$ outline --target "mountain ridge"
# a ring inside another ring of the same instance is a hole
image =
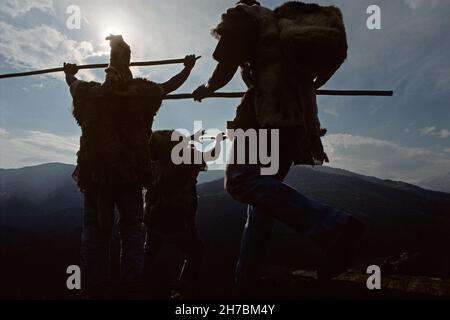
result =
[[[3,180],[8,178],[8,176],[19,174],[21,176],[39,175],[42,180],[46,180],[50,177],[63,173],[72,173],[76,166],[70,164],[55,162],[47,163],[19,168],[6,169],[0,168],[0,195],[2,190],[7,181]],[[334,175],[355,177],[372,182],[397,187],[418,188],[433,191],[447,193],[446,191],[428,189],[422,184],[426,181],[435,180],[436,177],[426,179],[417,184],[409,183],[397,180],[385,179],[353,172],[345,169],[331,167],[329,166],[318,166],[314,167],[306,166],[299,166],[301,167],[316,172],[334,174]],[[211,182],[222,179],[224,175],[224,171],[214,170],[213,171],[201,172],[198,181],[198,185],[205,183]],[[291,170],[294,170],[299,167],[293,167]],[[58,171],[55,174],[54,170]]]
[[[431,177],[427,179],[422,180],[417,184],[427,189],[441,192],[450,193],[450,172],[448,172],[448,173],[437,176]]]
[[[406,251],[416,258],[401,269],[405,274],[450,277],[450,253],[442,249],[442,244],[450,242],[450,194],[426,190],[414,185],[359,175],[348,171],[328,168],[293,167],[285,182],[294,187],[306,196],[326,203],[341,210],[351,213],[367,223],[369,227],[365,240],[361,242],[361,254],[356,266],[362,270],[369,264],[381,264],[386,257],[396,257]],[[41,297],[43,288],[66,293],[64,271],[69,264],[79,264],[80,237],[83,205],[82,196],[71,176],[74,166],[51,164],[37,167],[35,172],[29,167],[24,175],[19,168],[17,180],[9,171],[9,177],[3,180],[0,187],[8,196],[0,196],[0,249],[2,253],[0,269],[0,295],[4,292],[23,292],[32,297]],[[233,272],[239,250],[241,234],[246,220],[246,206],[233,200],[223,187],[224,182],[223,178],[198,185],[199,204],[197,218],[198,231],[205,244],[206,261],[203,273],[205,286],[214,282],[219,297],[221,286],[232,282]],[[265,270],[280,268],[297,270],[314,268],[321,255],[310,241],[281,224],[275,223]],[[178,261],[176,250],[164,257],[165,261]],[[174,274],[176,263],[166,270],[167,264],[162,265],[165,274]],[[12,187],[6,184],[4,180],[13,181]],[[39,278],[33,277],[36,272],[43,275]],[[118,252],[116,248],[114,262],[118,259]],[[26,181],[24,177],[29,176],[33,182]],[[0,171],[0,180],[6,171]],[[37,271],[29,274],[29,268]]]

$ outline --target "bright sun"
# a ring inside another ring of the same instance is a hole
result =
[[[99,16],[97,20],[95,20],[95,26],[93,25],[98,32],[98,35],[101,41],[104,41],[106,37],[112,34],[115,35],[121,35],[125,38],[131,37],[133,34],[133,21],[125,14],[123,10],[118,10],[116,11],[109,11]]]
[[[101,38],[105,38],[110,35],[122,35],[124,30],[117,26],[109,26],[102,30]]]

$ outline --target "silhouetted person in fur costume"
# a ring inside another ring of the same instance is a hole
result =
[[[121,36],[111,36],[106,39],[110,41],[111,51],[110,64],[106,70],[106,79],[103,83],[79,81],[75,76],[78,70],[77,66],[72,64],[64,64],[66,80],[73,98],[73,114],[82,131],[76,171],[74,175],[80,189],[84,194],[84,207],[81,256],[82,260],[83,289],[93,295],[107,293],[111,278],[110,255],[111,232],[114,221],[114,208],[117,207],[120,215],[119,224],[121,243],[121,278],[126,286],[133,287],[142,277],[144,265],[144,250],[145,232],[143,224],[143,187],[149,185],[151,174],[149,141],[153,119],[160,107],[164,95],[177,89],[186,81],[195,63],[195,56],[187,56],[183,71],[165,83],[159,84],[143,79],[134,79],[129,68],[131,51]]]
[[[197,233],[196,224],[196,219],[198,198],[196,186],[199,173],[208,169],[203,156],[203,152],[196,149],[193,144],[189,143],[182,148],[182,152],[190,155],[190,159],[203,159],[198,163],[187,163],[175,164],[171,157],[172,151],[179,141],[172,141],[172,135],[176,130],[161,130],[153,132],[150,142],[152,165],[152,182],[147,191],[145,198],[144,220],[147,228],[147,234],[145,264],[146,279],[152,279],[151,270],[152,264],[164,243],[171,243],[177,245],[184,257],[184,263],[180,273],[176,287],[184,295],[195,295],[199,275],[203,257],[203,245]],[[216,146],[211,155],[214,157],[220,153],[220,146]],[[182,137],[187,141],[196,136]]]
[[[237,285],[245,291],[256,287],[270,240],[274,219],[281,221],[299,233],[307,235],[324,250],[326,260],[318,267],[318,276],[323,279],[331,279],[347,269],[354,243],[358,242],[364,230],[363,224],[348,214],[308,198],[283,182],[292,164],[299,165],[318,165],[328,161],[320,138],[327,132],[322,129],[318,117],[315,89],[325,84],[346,58],[347,46],[344,26],[340,10],[335,7],[325,7],[293,1],[287,3],[273,11],[260,5],[258,1],[246,0],[240,2],[224,14],[220,23],[212,32],[219,42],[212,56],[218,63],[209,81],[193,92],[194,99],[199,101],[226,85],[240,66],[244,80],[249,88],[240,105],[233,125],[234,129],[256,129],[279,130],[279,171],[274,175],[261,175],[261,164],[228,164],[226,171],[226,190],[238,201],[248,204],[248,219],[243,233],[240,255],[236,270]]]

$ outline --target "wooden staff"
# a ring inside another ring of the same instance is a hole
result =
[[[316,95],[344,96],[393,96],[393,91],[356,90],[316,90]],[[55,68],[25,72],[6,74],[0,75],[0,79],[20,77],[52,73],[61,72],[65,71],[63,67]],[[183,59],[176,59],[152,61],[136,62],[130,63],[130,67],[143,66],[153,66],[184,63],[186,59],[182,58]],[[242,92],[216,92],[206,98],[240,98],[245,94]],[[191,99],[193,98],[192,94],[172,94],[164,97],[165,100],[172,100]],[[109,64],[90,64],[88,65],[83,65],[77,66],[79,70],[86,69],[108,68]],[[195,58],[197,60],[202,57],[200,56]]]
[[[385,91],[363,90],[317,90],[316,93],[318,95],[341,96],[387,96],[385,97],[393,96],[393,91]],[[244,92],[217,92],[205,98],[241,98],[244,94]],[[191,99],[193,98],[192,94],[173,94],[164,96],[164,100],[170,100]]]
[[[9,78],[21,77],[59,72],[64,72],[64,67],[58,67],[60,68],[55,68],[39,70],[34,71],[6,74],[0,75],[0,79]],[[153,66],[173,64],[177,64],[184,63],[185,59],[184,58],[180,59],[162,60],[156,61],[134,62],[129,64],[131,67],[142,66]],[[84,69],[92,69],[107,68],[110,64],[91,64],[87,65],[83,65],[77,66],[79,70]],[[196,57],[197,60],[202,57]]]

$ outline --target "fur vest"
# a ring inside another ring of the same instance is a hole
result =
[[[151,174],[150,169],[150,152],[148,143],[151,133],[153,119],[161,104],[162,94],[160,87],[155,83],[142,79],[133,79],[123,86],[103,85],[93,82],[80,84],[75,96],[73,114],[82,130],[78,155],[78,167],[77,178],[80,189],[128,183],[144,186],[149,183]]]

